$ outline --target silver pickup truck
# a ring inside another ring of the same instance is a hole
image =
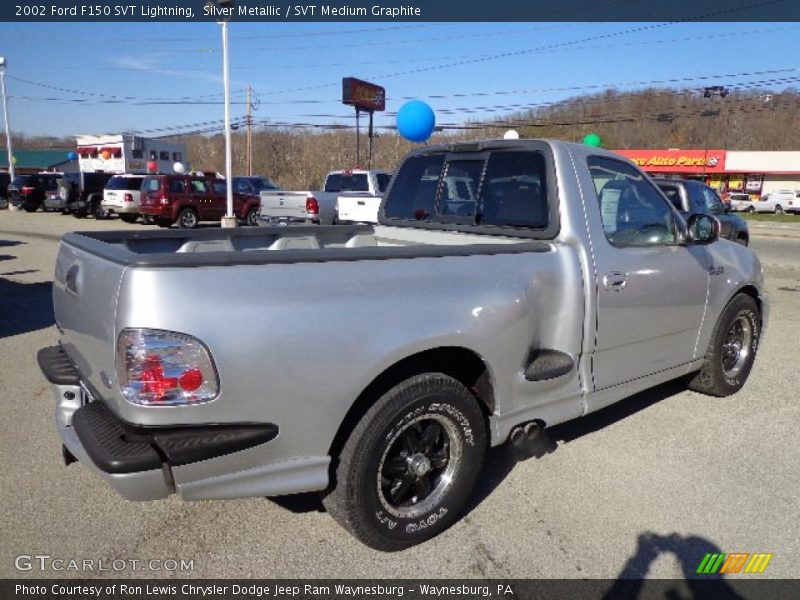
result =
[[[87,232],[66,234],[61,241],[54,280],[54,302],[60,342],[39,352],[39,364],[56,393],[56,418],[67,462],[78,460],[131,500],[151,500],[175,493],[186,500],[270,496],[320,490],[329,514],[361,541],[380,550],[400,550],[437,535],[456,520],[479,477],[487,447],[534,438],[545,428],[579,417],[667,380],[685,377],[692,389],[719,397],[733,394],[746,383],[769,313],[760,262],[746,247],[718,238],[719,222],[701,213],[685,221],[647,176],[625,159],[601,149],[555,141],[511,140],[426,147],[407,156],[391,184],[380,210],[380,225],[269,227],[238,230]],[[468,208],[462,195],[451,199],[447,178],[470,182],[475,200]]]

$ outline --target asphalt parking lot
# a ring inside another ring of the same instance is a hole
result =
[[[800,557],[800,501],[798,497],[800,370],[796,369],[797,341],[800,337],[800,228],[754,227],[752,245],[766,266],[772,308],[771,321],[750,380],[742,392],[727,399],[712,399],[686,390],[679,384],[668,384],[551,430],[553,445],[540,457],[523,458],[507,448],[492,450],[466,516],[438,538],[402,553],[382,554],[364,547],[338,527],[313,496],[188,503],[173,498],[147,504],[126,502],[80,464],[64,467],[60,457],[61,444],[52,421],[53,398],[36,364],[35,351],[57,340],[50,301],[50,284],[59,234],[76,229],[143,228],[115,221],[76,220],[66,215],[0,211],[0,404],[5,412],[0,422],[0,447],[3,463],[0,497],[4,520],[0,540],[0,577],[125,576],[167,576],[172,571],[89,573],[16,570],[15,556],[41,554],[66,559],[193,559],[192,577],[380,577],[615,578],[628,576],[683,577],[694,572],[706,552],[767,552],[775,555],[762,577],[797,577]]]

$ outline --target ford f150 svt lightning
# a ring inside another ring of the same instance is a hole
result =
[[[329,513],[362,542],[382,550],[400,550],[438,534],[456,520],[477,481],[487,447],[537,436],[542,429],[581,416],[650,387],[685,376],[691,388],[717,397],[733,394],[745,384],[769,313],[760,262],[746,247],[719,238],[719,221],[703,213],[684,219],[646,175],[627,160],[601,149],[554,141],[508,140],[426,147],[409,154],[390,184],[376,225],[261,227],[241,230],[85,232],[65,234],[60,245],[54,280],[54,306],[61,341],[39,352],[39,362],[57,397],[56,420],[69,462],[76,458],[130,500],[151,500],[175,493],[187,500],[265,496],[320,490]],[[452,194],[450,190],[467,186],[471,194]]]

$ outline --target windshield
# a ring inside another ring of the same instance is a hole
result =
[[[251,180],[253,184],[257,191],[266,190],[276,190],[280,187],[272,181],[266,177],[262,177],[260,178],[255,178]]]
[[[142,177],[112,177],[105,186],[106,189],[111,190],[120,190],[137,191],[141,189],[141,185],[144,178]]]
[[[30,175],[19,175],[14,177],[13,181],[11,184],[12,187],[16,187],[18,188],[26,185],[30,179]]]

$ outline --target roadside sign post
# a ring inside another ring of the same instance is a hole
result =
[[[354,106],[356,113],[356,163],[360,166],[360,115],[362,111],[369,114],[368,145],[368,170],[372,167],[372,158],[374,130],[373,125],[374,111],[385,111],[385,89],[377,85],[351,77],[347,77],[342,79],[342,104]]]

